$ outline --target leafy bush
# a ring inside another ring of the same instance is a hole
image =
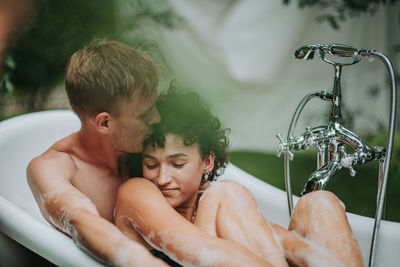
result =
[[[326,11],[325,13],[317,16],[317,21],[322,22],[327,22],[335,29],[340,29],[339,22],[344,21],[348,18],[359,16],[364,13],[373,14],[376,12],[380,4],[392,3],[391,4],[398,2],[395,0],[299,0],[297,5],[301,8],[307,8],[318,7]],[[283,3],[287,5],[292,1],[289,0],[283,0]]]
[[[146,39],[145,35],[134,31],[145,23],[153,22],[168,27],[172,27],[174,15],[166,4],[162,5],[159,1],[131,0],[120,0],[116,1],[104,0],[89,1],[71,0],[66,1],[58,0],[37,0],[34,14],[16,43],[9,51],[5,67],[5,75],[0,78],[0,94],[10,94],[15,97],[23,108],[22,112],[28,112],[42,109],[46,99],[52,89],[63,80],[66,64],[73,53],[96,38],[106,38],[116,40],[121,40],[131,45],[137,44]],[[0,104],[0,114],[4,105]],[[1,101],[5,97],[0,97]]]

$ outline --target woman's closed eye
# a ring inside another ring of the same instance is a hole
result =
[[[184,162],[173,162],[172,165],[176,168],[180,168],[184,167],[186,163]]]
[[[147,169],[153,169],[157,168],[158,164],[154,164],[146,163],[144,164]]]

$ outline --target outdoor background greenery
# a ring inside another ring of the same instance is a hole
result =
[[[168,6],[157,0],[150,1],[140,0],[117,0],[113,1],[105,0],[87,1],[71,0],[67,1],[55,0],[36,0],[34,10],[24,28],[19,30],[18,39],[11,45],[4,63],[4,75],[0,79],[0,120],[11,116],[43,109],[44,104],[52,90],[59,84],[63,82],[64,71],[70,56],[76,51],[89,43],[96,38],[104,38],[122,41],[126,43],[155,53],[156,49],[146,38],[141,29],[144,24],[157,24],[163,27],[172,27],[177,18]],[[17,114],[5,114],[6,101],[13,100],[19,105]]]

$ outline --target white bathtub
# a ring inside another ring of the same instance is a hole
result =
[[[43,218],[26,182],[25,169],[30,160],[44,151],[57,140],[79,129],[79,119],[69,111],[46,111],[19,116],[0,123],[0,230],[9,237],[58,266],[101,266],[74,245],[71,239],[49,225]],[[231,164],[221,178],[235,180],[244,185],[252,191],[260,207],[261,213],[272,221],[286,227],[289,220],[287,209],[287,204],[285,192],[260,181]],[[382,221],[378,245],[376,266],[394,266],[400,263],[400,223]],[[368,262],[369,249],[373,225],[373,219],[348,213],[350,223],[360,244],[365,264]]]

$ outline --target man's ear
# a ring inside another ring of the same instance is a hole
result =
[[[214,167],[214,163],[215,155],[213,151],[205,160],[205,173],[208,173],[212,171]]]
[[[98,114],[97,114],[94,121],[96,129],[101,132],[104,133],[108,133],[109,127],[109,121],[111,117],[111,115],[107,112],[102,112]]]

